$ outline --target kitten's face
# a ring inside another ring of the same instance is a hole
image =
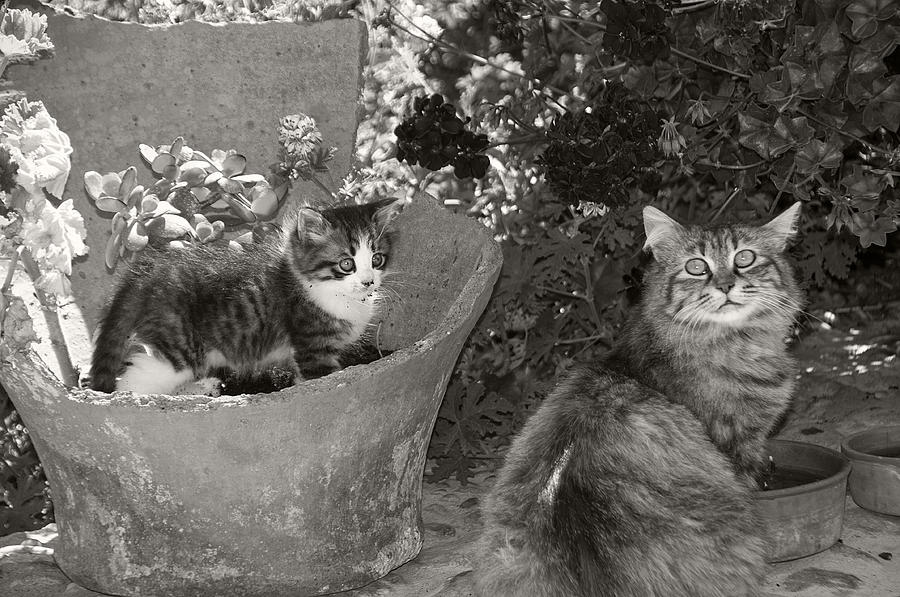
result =
[[[648,297],[658,311],[662,311],[676,323],[695,327],[705,323],[726,327],[742,327],[750,325],[765,325],[766,318],[791,319],[799,307],[799,293],[789,264],[783,255],[788,239],[795,234],[800,203],[796,204],[764,226],[684,227],[653,207],[645,208],[646,247],[651,248],[656,263],[650,268],[645,285]]]
[[[298,214],[294,254],[294,262],[297,272],[310,286],[319,302],[334,303],[329,311],[342,309],[344,301],[352,308],[354,303],[371,303],[376,299],[385,269],[390,261],[390,225],[402,207],[402,202],[388,200],[362,205],[345,206],[318,211],[304,207]]]

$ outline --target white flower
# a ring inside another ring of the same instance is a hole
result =
[[[8,9],[0,25],[0,50],[5,55],[34,55],[43,50],[54,50],[54,45],[46,34],[47,26],[47,15],[35,13],[27,9]]]
[[[302,114],[284,116],[280,121],[279,136],[279,141],[287,152],[298,157],[308,157],[323,140],[321,133],[318,129],[314,119]]]
[[[72,200],[68,199],[61,204],[59,209],[54,208],[49,202],[45,203],[43,210],[37,219],[24,221],[21,231],[21,235],[24,246],[28,249],[43,271],[57,270],[67,275],[71,273],[71,262],[73,258],[87,253],[88,249],[84,242],[86,232],[81,214],[72,208]]]
[[[71,283],[67,275],[60,271],[56,270],[50,270],[43,273],[35,282],[35,286],[39,289],[47,293],[62,297],[67,297],[71,295]]]
[[[68,136],[58,128],[56,121],[46,110],[41,102],[27,102],[23,100],[9,106],[0,121],[0,140],[8,146],[12,158],[19,166],[16,180],[30,195],[42,195],[41,190],[44,189],[57,198],[61,197],[71,168],[70,156],[73,150]]]

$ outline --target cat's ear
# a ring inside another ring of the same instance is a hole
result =
[[[297,233],[301,240],[307,238],[320,238],[325,236],[330,228],[330,223],[320,212],[313,208],[307,207],[301,207],[298,212],[297,217]]]
[[[651,250],[658,246],[664,240],[671,237],[684,229],[681,225],[657,208],[650,206],[645,206],[643,210],[643,219],[646,236],[646,240],[643,247],[645,251]]]
[[[393,221],[398,217],[407,203],[406,198],[391,198],[380,201],[375,213],[375,219],[380,229],[384,229],[390,226]]]
[[[785,248],[790,240],[794,238],[797,234],[801,209],[801,202],[797,201],[783,212],[768,223],[761,227],[777,242],[780,251]]]

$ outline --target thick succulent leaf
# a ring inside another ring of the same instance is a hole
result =
[[[168,201],[160,201],[157,205],[152,215],[155,217],[166,214],[180,214],[181,212],[177,207]]]
[[[244,189],[241,183],[229,178],[223,176],[223,177],[217,180],[217,184],[222,191],[226,193],[235,194],[241,193]]]
[[[122,238],[120,234],[115,234],[110,237],[105,248],[105,260],[106,266],[110,269],[114,269],[119,257]]]
[[[258,219],[248,205],[234,195],[225,193],[222,198],[226,202],[233,213],[246,222],[254,222]]]
[[[160,202],[157,196],[151,194],[143,198],[141,202],[141,207],[140,211],[143,213],[150,213],[157,209],[158,205],[159,207]]]
[[[84,175],[84,185],[86,191],[92,200],[96,201],[103,193],[102,176],[97,171],[87,171]]]
[[[128,219],[127,212],[119,212],[114,215],[112,220],[111,227],[113,235],[118,235],[126,228],[128,223]]]
[[[193,159],[185,162],[181,166],[182,170],[188,170],[194,168],[199,168],[205,170],[212,168],[209,162],[205,160],[199,159]]]
[[[279,207],[277,195],[272,189],[267,186],[260,185],[253,188],[250,193],[251,201],[251,209],[256,215],[262,219],[268,219],[275,215]]]
[[[148,164],[152,164],[155,159],[159,155],[155,148],[145,144],[139,144],[139,152],[142,157]]]
[[[161,173],[164,178],[174,181],[178,179],[180,172],[179,166],[173,164],[165,167]]]
[[[137,179],[137,172],[135,167],[131,166],[122,173],[122,179],[116,195],[124,200],[129,197],[133,189],[135,188]]]
[[[208,222],[200,222],[196,224],[195,229],[197,237],[200,242],[205,242],[214,234],[214,229],[212,225]]]
[[[227,176],[237,175],[242,173],[246,167],[247,160],[242,154],[230,154],[224,160],[222,170],[223,174]]]
[[[116,197],[121,183],[121,176],[117,173],[112,172],[104,174],[101,178],[102,194],[109,196]]]
[[[141,185],[137,185],[131,192],[126,201],[128,207],[131,208],[137,207],[143,197],[144,192],[145,188]]]
[[[243,174],[229,177],[233,180],[243,183],[256,183],[265,182],[266,180],[264,176],[259,174]]]
[[[176,161],[175,157],[169,153],[159,153],[151,164],[151,169],[158,174],[163,174],[166,169],[167,168],[175,165]]]
[[[204,186],[210,186],[214,184],[223,177],[221,172],[216,171],[209,174],[206,178],[203,183]]]
[[[173,142],[169,150],[169,153],[176,158],[181,154],[184,147],[184,138],[179,135]]]
[[[102,211],[110,213],[116,213],[126,209],[126,204],[115,197],[108,196],[104,196],[96,199],[96,207]]]
[[[147,246],[149,238],[145,227],[140,221],[134,220],[128,230],[125,242],[125,246],[128,250],[136,252],[142,250]]]
[[[187,183],[189,186],[194,187],[203,185],[207,177],[207,173],[204,169],[197,167],[186,168],[182,168],[180,176],[180,181]]]
[[[167,213],[146,221],[146,227],[149,232],[154,238],[171,239],[179,238],[187,235],[194,236],[194,231],[189,222],[177,214]]]

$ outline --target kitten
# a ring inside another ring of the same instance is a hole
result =
[[[763,576],[765,543],[759,532],[751,494],[752,480],[761,471],[763,440],[786,408],[794,385],[793,364],[784,343],[800,303],[800,293],[783,251],[796,230],[799,202],[764,226],[683,227],[654,207],[644,208],[646,244],[654,259],[645,275],[642,297],[615,350],[600,367],[576,369],[557,385],[514,441],[484,509],[485,531],[476,572],[476,594],[486,597],[733,597],[757,595]]]
[[[299,379],[323,376],[340,368],[339,354],[360,338],[374,315],[384,272],[391,255],[391,224],[402,208],[404,202],[388,199],[366,204],[321,209],[301,208],[291,223],[286,223],[282,238],[246,245],[243,250],[202,245],[183,249],[145,250],[123,276],[99,326],[90,373],[92,388],[99,391],[127,390],[145,394],[168,394],[217,368],[228,367],[240,375],[256,373],[273,364],[290,363]],[[129,356],[127,349],[135,343],[148,349]]]

